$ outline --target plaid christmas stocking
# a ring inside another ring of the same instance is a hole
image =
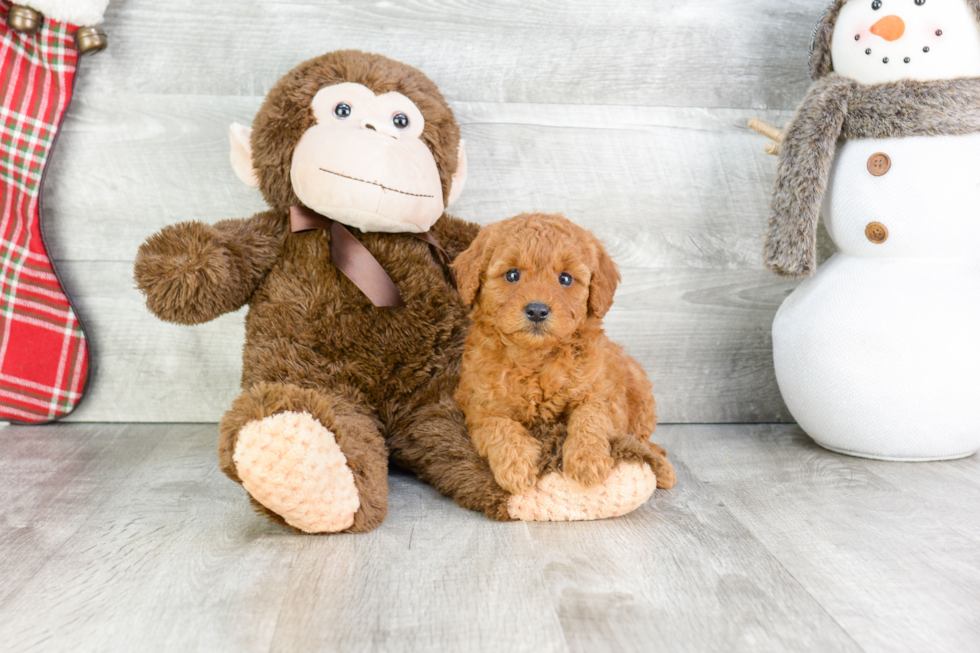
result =
[[[0,0],[0,420],[35,424],[55,420],[71,412],[82,398],[89,371],[87,341],[78,317],[60,283],[44,245],[41,218],[40,195],[45,166],[70,100],[79,53],[75,38],[79,27]],[[31,34],[32,15],[40,27]]]

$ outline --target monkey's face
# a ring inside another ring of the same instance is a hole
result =
[[[441,216],[444,209],[442,187],[438,168],[431,152],[420,138],[425,124],[422,114],[413,102],[400,93],[393,92],[377,95],[361,84],[347,82],[322,88],[312,99],[312,109],[317,122],[303,134],[294,151],[290,172],[293,190],[302,203],[316,212],[363,231],[384,232],[426,232]]]

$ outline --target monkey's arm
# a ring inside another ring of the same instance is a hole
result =
[[[480,230],[480,226],[457,218],[448,214],[444,214],[431,228],[430,232],[454,259],[462,252],[468,248],[470,244],[476,237]]]
[[[148,309],[163,320],[188,325],[203,323],[243,306],[278,259],[284,230],[282,217],[267,212],[242,220],[228,220],[209,225],[198,222],[185,222],[166,227],[146,240],[139,249],[134,268],[136,285],[145,295]]]

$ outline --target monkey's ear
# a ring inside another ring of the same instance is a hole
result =
[[[482,228],[476,238],[471,242],[470,246],[457,257],[451,266],[455,272],[458,290],[464,303],[471,307],[474,303],[493,252],[495,240],[494,236],[495,226],[491,225]]]
[[[593,268],[590,283],[590,291],[588,303],[589,313],[601,319],[612,306],[615,291],[621,278],[616,266],[598,238],[594,238],[596,257],[596,263]]]
[[[457,167],[452,177],[450,192],[446,205],[447,207],[453,204],[459,196],[464,188],[467,175],[467,160],[464,141],[460,138],[458,149],[458,158]]]
[[[230,127],[230,137],[231,149],[230,158],[233,169],[240,180],[248,186],[254,188],[259,186],[259,180],[252,163],[250,137],[252,128],[233,122]]]

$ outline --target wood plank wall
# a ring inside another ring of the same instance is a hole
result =
[[[361,2],[266,0],[113,0],[106,16],[109,50],[84,60],[71,109],[51,161],[43,197],[49,249],[76,301],[92,342],[94,369],[88,397],[70,419],[85,421],[216,421],[238,393],[243,312],[195,328],[164,324],[148,314],[132,281],[132,260],[141,241],[164,225],[183,220],[216,220],[250,215],[264,207],[258,192],[240,185],[228,164],[228,123],[250,122],[269,87],[296,63],[331,49],[354,48],[377,52],[419,67],[436,81],[456,112],[469,155],[469,183],[452,213],[485,224],[528,210],[561,212],[600,235],[621,267],[624,279],[607,322],[608,332],[643,363],[654,382],[663,422],[762,422],[791,420],[778,392],[771,364],[769,325],[780,302],[794,286],[763,269],[760,251],[776,159],[763,153],[764,140],[744,126],[755,115],[779,125],[788,120],[809,84],[806,67],[809,34],[826,0],[644,0],[639,2],[583,0],[418,0]]]

